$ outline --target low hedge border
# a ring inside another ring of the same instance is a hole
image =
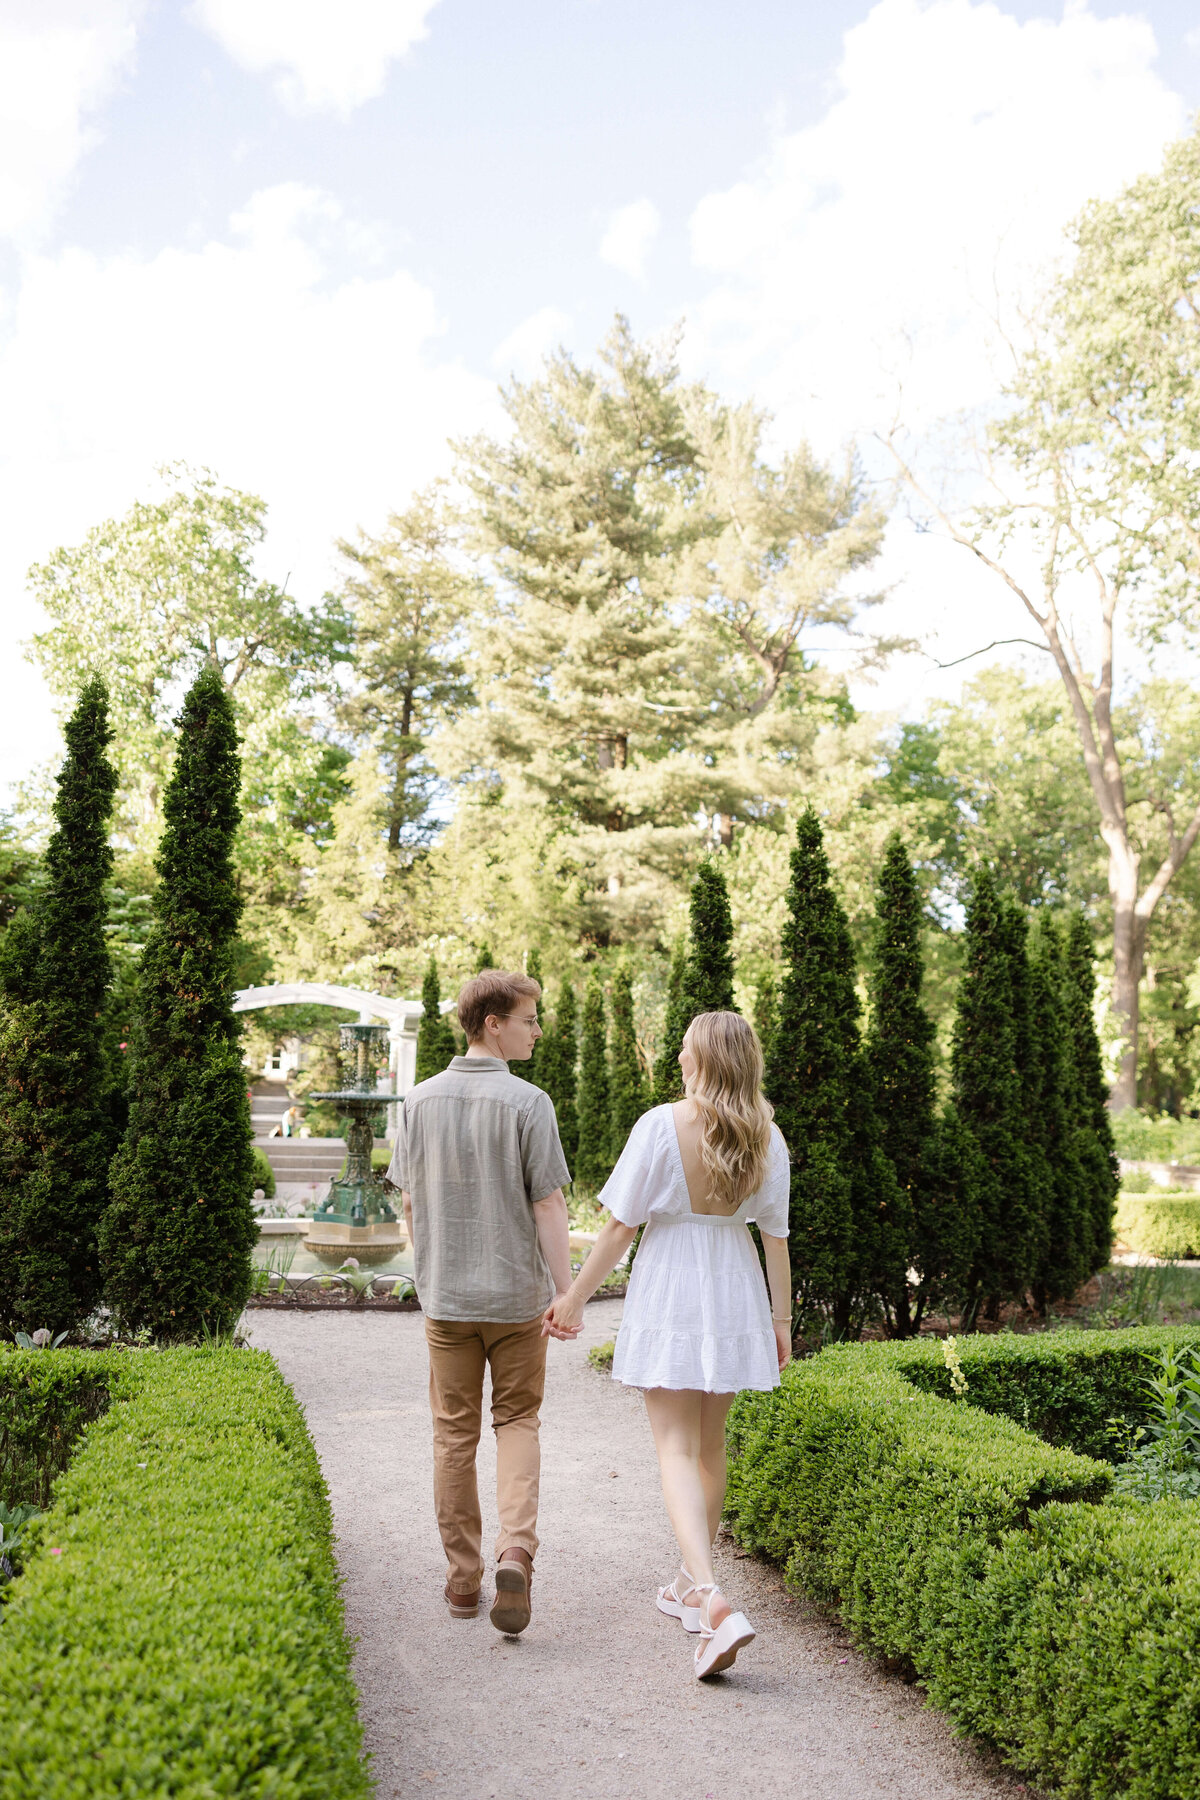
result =
[[[1180,1259],[1200,1257],[1200,1192],[1161,1192],[1140,1194],[1121,1193],[1113,1223],[1117,1237],[1138,1254],[1164,1259]]]
[[[837,1609],[864,1645],[908,1664],[960,1727],[992,1741],[1021,1772],[1081,1800],[1195,1800],[1200,1774],[1200,1504],[1148,1508],[1110,1503],[1111,1465],[1072,1446],[1109,1447],[1101,1426],[1110,1414],[1139,1417],[1144,1353],[1200,1340],[1200,1332],[1183,1328],[959,1340],[968,1399],[953,1403],[939,1343],[838,1346],[791,1367],[775,1394],[741,1396],[731,1412],[728,1520],[736,1540],[784,1565],[787,1578]],[[1039,1424],[1059,1437],[1053,1444],[1033,1434]]]
[[[60,1388],[63,1409],[87,1378],[108,1388],[108,1411],[85,1421],[75,1454],[56,1484],[52,1507],[35,1525],[25,1568],[0,1615],[0,1690],[5,1696],[4,1753],[0,1760],[0,1800],[123,1800],[139,1794],[206,1800],[235,1795],[244,1800],[354,1800],[370,1794],[343,1621],[326,1489],[298,1405],[269,1356],[252,1350],[206,1348],[134,1353],[10,1352],[0,1355],[0,1413],[29,1415],[48,1386]]]

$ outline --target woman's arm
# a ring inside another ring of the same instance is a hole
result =
[[[763,1246],[780,1370],[792,1359],[792,1305],[790,1263],[787,1239],[759,1232]]]
[[[574,1338],[582,1328],[583,1309],[587,1301],[622,1258],[635,1237],[637,1228],[625,1225],[611,1216],[601,1230],[582,1268],[566,1293],[558,1295],[544,1315],[543,1334],[559,1338]]]

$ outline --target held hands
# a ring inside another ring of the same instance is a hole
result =
[[[781,1372],[792,1359],[792,1351],[791,1328],[790,1322],[784,1323],[777,1321],[772,1321],[775,1334],[779,1369]]]
[[[577,1337],[582,1329],[582,1303],[573,1297],[573,1290],[557,1294],[543,1317],[542,1334],[564,1341],[570,1341]]]

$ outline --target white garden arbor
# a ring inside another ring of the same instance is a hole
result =
[[[415,1083],[417,1029],[424,1011],[420,1001],[397,998],[338,984],[299,982],[250,988],[236,992],[233,1008],[235,1013],[300,1004],[325,1006],[357,1012],[360,1024],[383,1020],[389,1027],[389,1067],[393,1080],[393,1091],[399,1096],[405,1095]]]

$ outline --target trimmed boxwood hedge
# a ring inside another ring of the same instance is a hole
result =
[[[1103,1425],[1110,1415],[1140,1417],[1145,1352],[1200,1340],[1196,1330],[1141,1330],[959,1340],[969,1396],[954,1403],[938,1343],[838,1346],[789,1368],[776,1393],[739,1397],[730,1417],[731,1462],[727,1517],[737,1541],[784,1564],[788,1579],[837,1608],[865,1645],[908,1664],[960,1726],[992,1741],[1024,1773],[1087,1800],[1193,1800],[1200,1787],[1200,1504],[1174,1502],[1153,1507],[1108,1503],[1112,1467],[1079,1447],[1111,1453]],[[1040,1426],[1059,1439],[1049,1444],[1034,1433]]]
[[[248,1350],[178,1348],[161,1353],[7,1352],[0,1355],[0,1419],[28,1453],[34,1446],[27,1423],[39,1416],[82,1429],[74,1455],[55,1486],[52,1508],[34,1525],[24,1570],[0,1615],[0,1691],[5,1698],[0,1800],[123,1800],[138,1795],[207,1800],[223,1795],[256,1800],[353,1800],[370,1794],[343,1621],[325,1486],[298,1405],[268,1355]],[[107,1388],[108,1408],[96,1417],[99,1389]]]
[[[1142,1194],[1121,1193],[1115,1218],[1116,1235],[1138,1254],[1166,1259],[1194,1258],[1200,1256],[1200,1192],[1159,1191]]]

